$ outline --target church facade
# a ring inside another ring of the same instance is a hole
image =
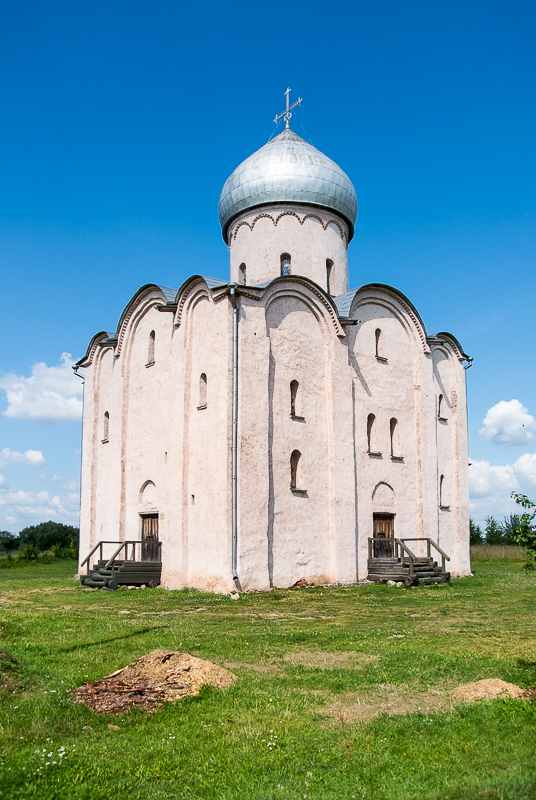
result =
[[[77,366],[85,368],[82,468],[81,557],[101,541],[140,540],[149,532],[161,546],[162,584],[169,588],[194,587],[211,591],[256,590],[290,586],[301,579],[317,583],[350,583],[367,577],[369,537],[432,538],[449,556],[452,576],[469,574],[468,459],[465,368],[470,361],[454,336],[445,332],[430,336],[413,304],[394,287],[374,283],[349,291],[347,252],[357,214],[357,197],[351,181],[339,166],[288,129],[243,162],[227,180],[220,197],[220,223],[230,254],[230,281],[193,275],[177,290],[147,283],[127,304],[115,333],[99,332]]]

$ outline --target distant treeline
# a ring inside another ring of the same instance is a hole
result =
[[[17,535],[6,531],[0,531],[0,550],[10,555],[17,551],[26,560],[38,557],[40,553],[50,551],[56,556],[64,556],[76,557],[78,552],[79,528],[52,521],[49,521],[25,528]]]
[[[470,519],[470,545],[486,544],[493,545],[517,545],[518,541],[514,538],[521,530],[525,524],[520,515],[512,514],[506,517],[502,523],[497,520],[492,516],[486,518],[483,528]]]

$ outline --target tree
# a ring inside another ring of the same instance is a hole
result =
[[[492,516],[488,516],[485,521],[485,538],[487,544],[500,545],[504,545],[504,534],[501,524]]]
[[[484,535],[480,525],[478,525],[470,518],[470,545],[472,546],[476,545],[483,544],[484,540]]]
[[[30,526],[24,529],[20,533],[20,541],[22,545],[32,545],[36,547],[41,551],[48,550],[54,545],[58,545],[62,548],[69,548],[71,542],[78,543],[79,533],[79,529],[74,527],[51,521],[48,521],[35,526]]]
[[[20,544],[20,538],[11,533],[6,531],[0,531],[0,549],[4,550],[5,552],[9,552],[13,550],[18,548]]]
[[[521,516],[521,524],[517,532],[512,534],[512,538],[514,542],[523,548],[523,552],[526,558],[525,571],[531,571],[536,569],[536,504],[525,495],[512,492],[511,496],[520,506],[526,510]]]
[[[515,544],[515,536],[522,526],[522,517],[518,514],[510,514],[509,517],[505,517],[503,524],[502,523],[503,535],[505,544]]]

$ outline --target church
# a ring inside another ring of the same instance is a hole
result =
[[[290,586],[302,580],[312,583],[353,583],[371,576],[371,558],[384,557],[403,566],[431,548],[448,556],[452,577],[470,573],[467,422],[465,369],[472,363],[453,334],[442,332],[430,336],[412,302],[392,286],[374,283],[349,290],[347,253],[357,215],[357,196],[351,180],[336,163],[291,131],[287,91],[286,129],[241,163],[226,181],[219,198],[219,220],[230,258],[229,281],[193,274],[177,290],[149,283],[141,287],[125,307],[115,332],[96,333],[75,369],[85,369],[80,547],[81,559],[99,550],[103,562],[124,545],[121,558],[158,562],[158,582],[170,589],[189,587],[218,592],[258,590]]]

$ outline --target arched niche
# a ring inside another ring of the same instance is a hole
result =
[[[379,482],[375,487],[372,494],[372,501],[375,506],[387,506],[391,507],[396,505],[396,496],[392,487],[385,482]]]
[[[156,507],[157,503],[157,492],[155,484],[152,480],[147,480],[142,486],[140,490],[139,500],[140,505],[148,507]]]

